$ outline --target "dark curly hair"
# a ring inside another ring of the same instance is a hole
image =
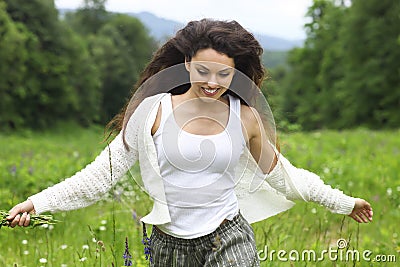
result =
[[[209,19],[201,19],[203,20],[189,22],[186,26],[178,31],[174,37],[170,39],[155,52],[151,60],[142,73],[137,83],[134,88],[133,93],[152,76],[169,67],[189,61],[201,49],[211,48],[226,55],[234,60],[235,68],[251,79],[254,84],[260,87],[265,75],[265,71],[261,61],[261,57],[263,50],[259,43],[252,34],[245,29],[237,21],[224,21]],[[124,126],[124,117],[131,115],[136,107],[126,105],[124,109],[108,124],[107,128],[115,132],[120,131]],[[188,90],[191,85],[184,85],[180,88],[176,88],[170,92],[174,94],[179,94]]]

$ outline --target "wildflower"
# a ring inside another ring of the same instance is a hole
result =
[[[67,264],[61,264],[61,267],[67,267]]]
[[[136,225],[140,225],[140,218],[137,213],[136,210],[133,210],[132,213],[132,217],[136,224]]]
[[[151,263],[153,260],[151,250],[151,240],[152,239],[148,238],[146,228],[145,223],[143,223],[143,236],[142,243],[144,246],[144,253],[147,261],[148,259]]]
[[[126,236],[125,245],[125,250],[123,255],[124,261],[124,266],[132,266],[132,262],[131,259],[132,257],[130,253],[129,252],[128,239]]]
[[[107,221],[106,220],[102,220],[101,223],[103,225],[107,224]]]
[[[43,225],[45,224],[48,226],[47,227],[52,224],[59,222],[58,220],[54,220],[52,216],[50,215],[40,215],[30,214],[31,221],[29,226],[33,228],[37,226]],[[8,211],[0,210],[0,228],[3,226],[9,226],[9,222],[7,219],[7,218],[9,215]]]
[[[47,263],[47,259],[43,258],[40,258],[39,261],[41,263]]]
[[[63,250],[65,250],[68,246],[65,244],[63,244],[63,246],[62,244],[60,248]]]
[[[87,257],[83,257],[78,260],[81,262],[83,262],[87,260]]]
[[[29,255],[29,251],[26,250],[22,253],[25,255]]]
[[[132,216],[133,220],[137,221],[136,220],[138,219],[137,214],[135,210],[132,211]]]
[[[100,226],[99,229],[101,231],[105,231],[106,229],[106,227],[104,226]]]
[[[103,241],[99,240],[97,243],[97,245],[102,249],[100,250],[105,251],[105,246]]]
[[[316,208],[312,208],[311,211],[311,213],[316,214],[317,212]]]
[[[89,248],[89,246],[87,245],[83,245],[82,248],[84,250],[88,250]]]
[[[387,195],[390,196],[392,195],[392,189],[391,188],[387,188]]]
[[[24,245],[28,244],[28,241],[26,240],[22,240],[22,244]]]

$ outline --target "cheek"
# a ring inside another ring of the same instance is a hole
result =
[[[219,79],[218,83],[223,87],[225,88],[229,88],[230,85],[232,81],[233,77],[233,75],[229,75],[228,77],[224,77]]]
[[[191,83],[203,83],[207,82],[207,78],[198,74],[194,71],[193,70],[190,74],[190,79]]]

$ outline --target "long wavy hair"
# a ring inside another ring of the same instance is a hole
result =
[[[175,65],[184,63],[185,61],[190,62],[192,58],[201,49],[211,48],[226,55],[234,60],[235,68],[247,76],[257,87],[261,86],[265,75],[265,71],[261,61],[261,57],[263,50],[259,43],[252,34],[245,29],[237,21],[224,21],[209,19],[201,19],[203,20],[189,22],[186,26],[178,31],[174,37],[170,39],[155,52],[151,60],[141,74],[138,81],[132,91],[132,97],[138,88],[154,75],[165,69]],[[108,124],[106,129],[111,130],[109,135],[121,131],[126,125],[127,121],[125,118],[133,113],[137,106],[128,105],[128,102],[120,113],[115,116]],[[190,84],[181,86],[170,91],[173,94],[182,94],[190,88]],[[142,100],[146,97],[151,96],[145,93]]]

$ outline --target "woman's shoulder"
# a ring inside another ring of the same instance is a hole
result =
[[[254,108],[242,103],[241,102],[240,108],[242,120],[251,121],[256,122],[258,117],[259,117],[258,111]]]

